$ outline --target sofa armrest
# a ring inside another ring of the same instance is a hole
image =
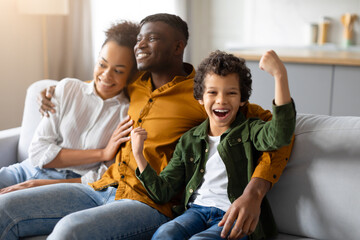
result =
[[[0,168],[4,166],[8,166],[10,165],[18,162],[17,157],[17,153],[18,145],[20,134],[21,127],[17,127],[19,128],[14,128],[1,131],[0,132]]]
[[[38,125],[41,120],[41,115],[39,112],[39,106],[37,103],[37,97],[42,90],[50,86],[55,85],[59,82],[58,81],[52,80],[40,80],[32,84],[28,87],[25,102],[23,117],[21,126],[21,130],[18,148],[18,161],[20,162],[28,158],[28,149],[32,139],[35,131]]]

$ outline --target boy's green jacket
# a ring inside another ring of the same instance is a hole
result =
[[[246,119],[243,114],[239,110],[235,120],[227,131],[222,134],[220,143],[217,149],[225,165],[228,177],[228,196],[231,203],[241,196],[246,186],[250,180],[260,151],[268,151],[275,150],[285,145],[290,144],[295,127],[296,117],[295,104],[292,102],[288,104],[280,106],[273,106],[273,117],[271,121],[267,122],[254,118]],[[209,148],[207,139],[209,126],[209,119],[185,133],[180,139],[177,145],[172,158],[167,167],[158,175],[149,164],[141,174],[137,168],[136,173],[137,176],[144,186],[153,200],[160,204],[168,202],[176,195],[184,190],[183,199],[180,208],[173,208],[177,214],[181,214],[186,208],[189,202],[190,197],[201,184],[205,172],[205,168]],[[268,201],[265,197],[261,206],[261,213],[259,222],[254,233],[250,235],[250,239],[262,239],[271,237],[277,234],[277,230]]]

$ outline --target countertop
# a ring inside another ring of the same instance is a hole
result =
[[[273,48],[283,62],[294,63],[314,64],[337,65],[356,66],[360,66],[360,52],[358,49],[354,50],[336,49],[324,49],[318,48],[312,49],[308,48]],[[272,48],[247,48],[242,49],[229,51],[237,56],[249,61],[259,61],[263,53],[267,50]]]

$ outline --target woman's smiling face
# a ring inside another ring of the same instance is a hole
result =
[[[120,93],[125,86],[128,80],[131,75],[134,65],[133,54],[134,56],[133,49],[123,46],[119,46],[115,41],[108,41],[102,48],[100,52],[98,60],[94,69],[94,73],[95,87],[97,92],[102,99],[107,99],[115,96]]]

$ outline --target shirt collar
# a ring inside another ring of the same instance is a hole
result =
[[[91,82],[87,82],[86,84],[85,93],[89,95],[93,94],[97,95],[95,88],[95,83],[93,79]]]
[[[102,100],[103,100],[98,94],[96,91],[95,86],[95,81],[93,80],[90,82],[86,83],[85,93],[88,95],[92,95],[96,96]],[[113,97],[105,100],[103,101],[111,101],[115,100],[119,102],[122,102],[124,98],[128,99],[127,98],[125,95],[124,91],[121,91],[120,93]]]
[[[160,89],[166,87],[170,87],[174,85],[179,82],[189,79],[193,79],[195,75],[195,70],[193,66],[191,64],[187,63],[183,63],[183,65],[185,72],[189,75],[185,76],[175,76],[171,81],[160,88]],[[151,72],[144,72],[140,78],[142,82],[150,88],[152,89],[151,78]]]

